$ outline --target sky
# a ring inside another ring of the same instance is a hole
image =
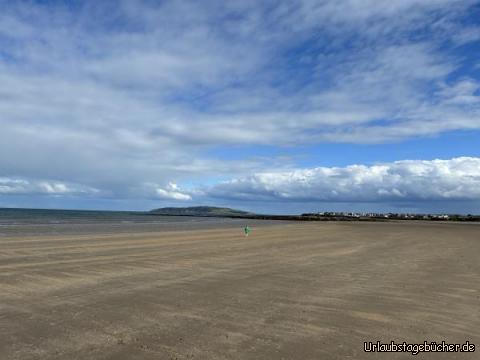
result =
[[[166,206],[225,206],[263,213],[282,214],[320,211],[352,211],[462,213],[480,214],[480,0],[420,0],[154,1],[26,1],[0,0],[0,207],[131,210],[146,210]]]

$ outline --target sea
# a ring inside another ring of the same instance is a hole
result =
[[[212,228],[241,227],[245,225],[246,220],[225,218],[180,216],[165,216],[152,214],[148,212],[122,211],[61,210],[32,209],[0,208],[0,237],[10,236],[64,234],[112,233],[133,232],[148,232],[203,229]],[[249,224],[260,221],[265,224],[269,221],[256,220],[248,220]]]
[[[24,225],[47,224],[68,224],[91,223],[104,223],[127,222],[157,222],[168,221],[167,217],[155,217],[147,212],[108,211],[76,210],[60,210],[38,209],[0,208],[0,225]]]

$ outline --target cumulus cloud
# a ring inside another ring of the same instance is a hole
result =
[[[240,200],[259,201],[263,200],[278,201],[333,202],[370,202],[393,201],[425,201],[448,200],[480,200],[480,158],[460,157],[449,160],[407,160],[369,166],[363,165],[353,165],[345,167],[321,167],[283,172],[257,173],[250,176],[231,180],[215,185],[206,191],[207,196]]]
[[[176,184],[170,182],[167,186],[166,188],[156,188],[155,190],[158,197],[158,198],[168,200],[177,200],[184,201],[191,200],[192,198],[189,194],[182,192]]]
[[[65,195],[86,195],[97,194],[101,191],[97,189],[82,185],[48,180],[32,180],[20,178],[12,178],[0,177],[0,194],[7,195],[56,195],[60,196]]]

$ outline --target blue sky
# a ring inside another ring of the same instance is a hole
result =
[[[480,213],[480,1],[448,0],[226,1],[0,1],[0,206],[140,210],[163,206],[220,205],[262,212],[283,213],[322,210],[450,212]]]

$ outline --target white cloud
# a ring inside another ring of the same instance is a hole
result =
[[[101,191],[90,187],[78,184],[67,183],[63,182],[46,180],[34,180],[19,178],[12,178],[0,177],[0,194],[7,195],[82,195],[97,194]]]
[[[450,86],[444,84],[440,89],[440,94],[444,99],[444,103],[447,104],[470,105],[474,106],[480,103],[480,96],[476,95],[480,87],[480,83],[472,79],[465,78],[455,83]]]
[[[370,166],[362,165],[353,165],[345,167],[321,167],[283,172],[272,172],[258,173],[245,177],[231,180],[215,185],[205,191],[206,196],[239,200],[259,201],[263,200],[280,201],[333,202],[429,201],[444,200],[480,200],[480,158],[461,157],[448,160],[407,160]]]
[[[156,190],[156,194],[158,198],[166,200],[176,200],[185,201],[190,200],[192,199],[190,195],[181,191],[178,186],[174,183],[170,182],[167,186],[166,188],[158,188],[154,190]]]

